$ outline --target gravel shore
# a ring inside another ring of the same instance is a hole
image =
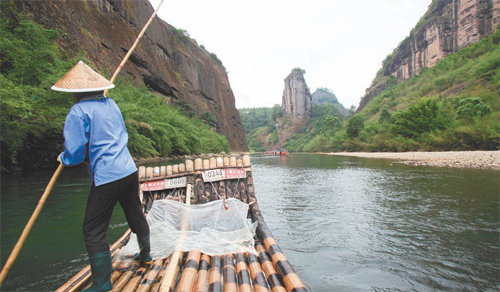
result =
[[[371,158],[379,158],[400,160],[400,163],[411,165],[418,165],[442,167],[473,168],[490,169],[500,170],[500,150],[496,151],[460,151],[438,152],[364,152],[340,152],[324,153],[329,155],[348,156]]]

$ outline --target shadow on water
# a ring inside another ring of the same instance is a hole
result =
[[[312,291],[395,290],[495,290],[499,288],[500,279],[499,216],[499,191],[500,187],[498,171],[407,166],[388,160],[305,154],[294,154],[284,159],[262,156],[252,156],[255,185],[263,215],[285,253]]]

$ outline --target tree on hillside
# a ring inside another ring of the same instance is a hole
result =
[[[398,111],[394,115],[394,121],[393,130],[397,133],[410,138],[418,136],[422,133],[444,128],[444,122],[439,112],[438,98],[429,98],[427,99],[422,99],[411,105],[405,110]]]
[[[326,116],[325,116],[322,122],[323,122],[323,126],[321,130],[321,132],[327,135],[328,136],[333,136],[334,133],[338,130],[341,125],[341,121],[338,117],[330,115]]]
[[[358,137],[358,136],[360,132],[364,127],[364,118],[359,115],[355,115],[350,119],[348,120],[346,128],[346,133],[348,137],[353,138]]]

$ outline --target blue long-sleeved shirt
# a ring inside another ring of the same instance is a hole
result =
[[[101,96],[90,99],[88,98],[79,102],[72,106],[66,118],[64,129],[65,149],[61,157],[62,165],[69,166],[76,165],[84,161],[88,150],[89,160],[94,182],[96,186],[102,185],[125,177],[135,172],[137,168],[127,148],[128,136],[121,112],[115,102],[110,98]]]

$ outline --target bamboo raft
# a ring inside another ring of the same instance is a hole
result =
[[[282,151],[281,153],[278,151],[265,151],[267,152],[263,152],[267,155],[282,156],[288,156],[288,151]]]
[[[155,260],[149,268],[136,268],[132,261],[121,261],[114,258],[111,279],[114,291],[162,291],[219,291],[294,292],[308,291],[281,250],[266,224],[259,208],[255,194],[249,155],[223,155],[202,158],[188,159],[184,163],[158,167],[139,167],[139,175],[141,198],[146,213],[151,208],[153,200],[175,200],[191,204],[201,204],[220,199],[235,198],[249,204],[249,216],[252,222],[258,222],[255,238],[255,245],[258,255],[247,253],[225,254],[209,256],[197,250],[186,252],[177,250],[168,258]],[[91,286],[90,266],[87,266],[59,288],[57,292],[79,291]],[[126,244],[130,237],[130,229],[110,247],[112,255],[116,255],[120,248]]]

